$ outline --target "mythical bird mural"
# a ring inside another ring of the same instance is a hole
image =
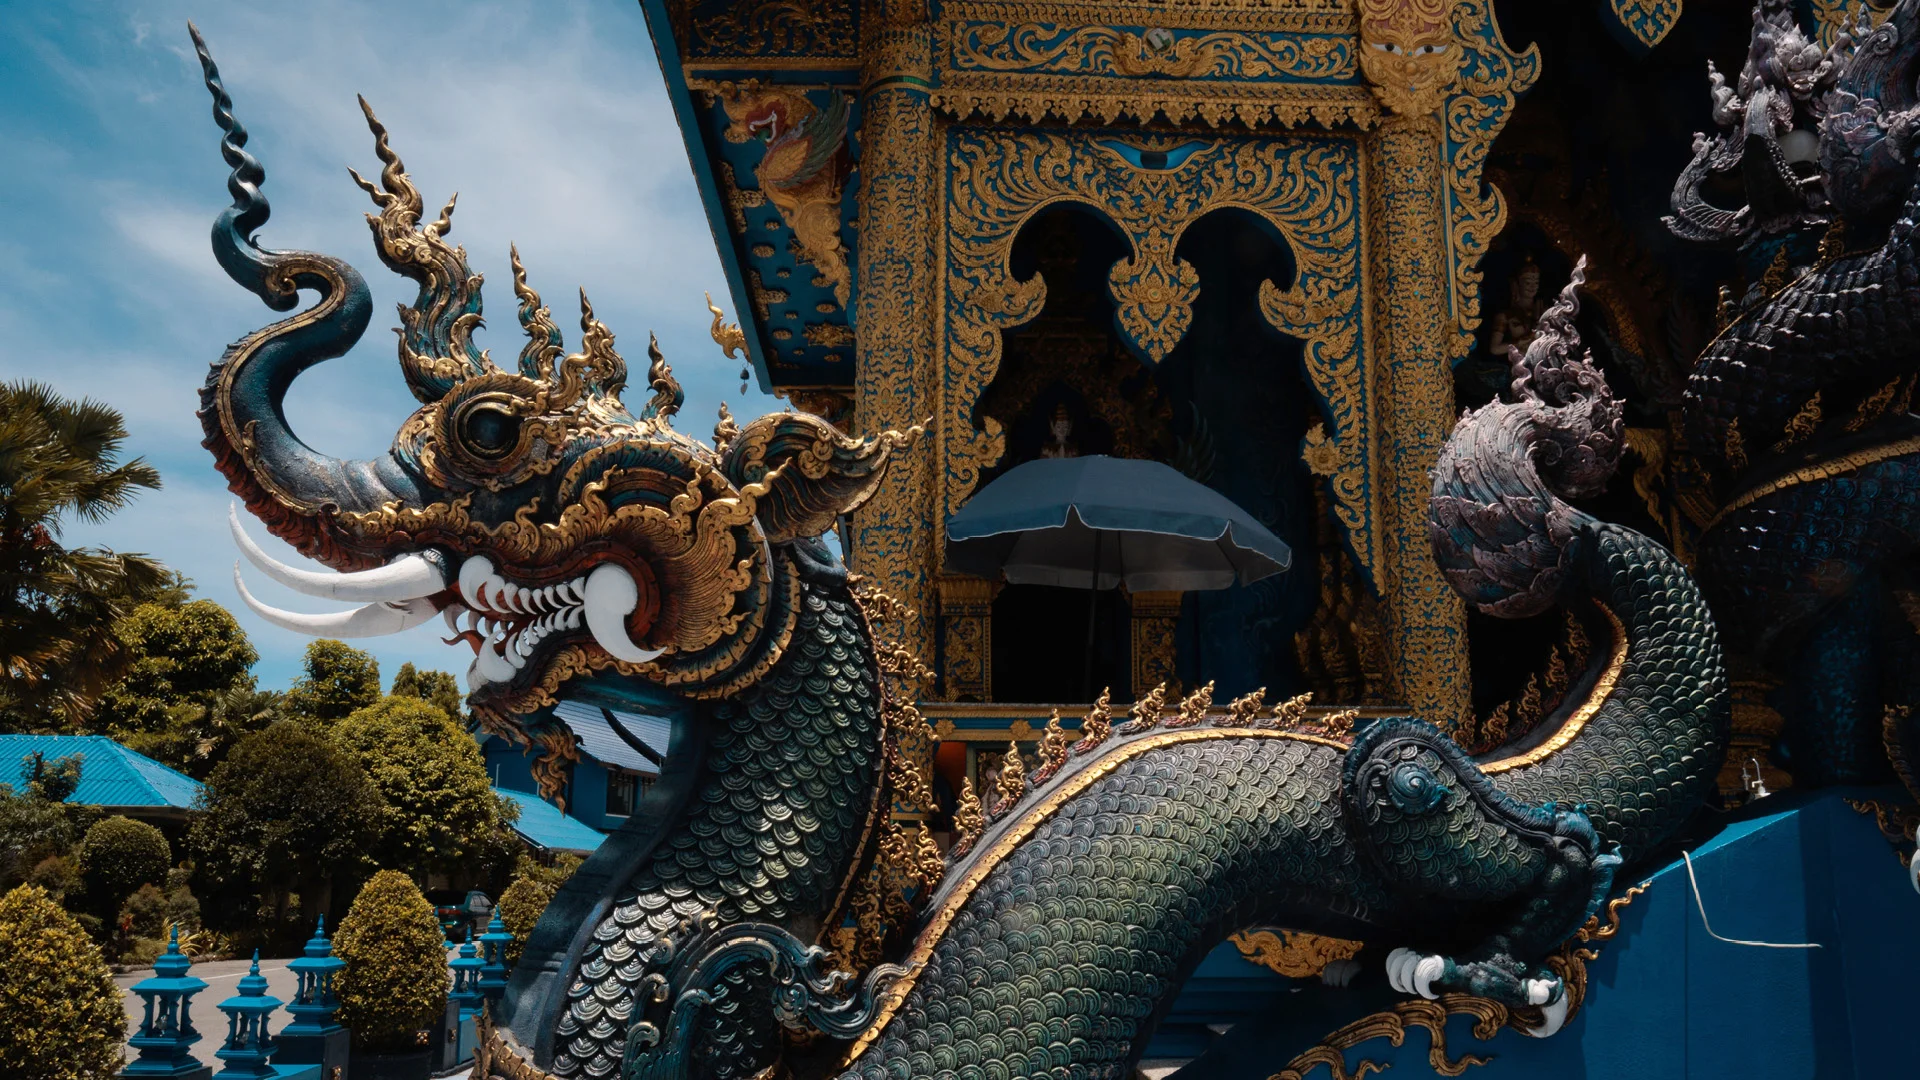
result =
[[[1578,272],[1513,363],[1512,397],[1464,416],[1433,471],[1433,551],[1454,588],[1484,612],[1517,617],[1564,605],[1602,644],[1561,710],[1522,739],[1476,758],[1422,719],[1316,723],[1250,694],[1219,711],[1197,696],[1171,717],[1151,706],[1117,727],[1097,710],[1072,748],[1050,739],[1033,775],[1011,761],[999,797],[945,864],[887,813],[914,782],[898,765],[900,724],[919,721],[890,697],[874,617],[818,534],[883,484],[886,462],[915,432],[849,438],[809,415],[765,415],[700,442],[671,427],[682,394],[654,347],[643,408],[623,404],[626,364],[582,297],[580,350],[572,353],[516,260],[514,286],[527,343],[510,371],[476,347],[481,281],[447,237],[453,204],[432,219],[369,107],[380,173],[369,220],[380,259],[421,286],[402,314],[399,363],[419,406],[380,459],[344,462],[316,453],[288,428],[281,405],[298,373],[353,346],[370,317],[366,282],[338,258],[259,247],[264,175],[198,35],[235,199],[212,233],[220,264],[276,311],[313,304],[241,339],[211,369],[202,396],[207,448],[255,518],[334,574],[276,564],[234,527],[257,569],[301,592],[366,603],[344,616],[304,616],[246,602],[276,624],[334,637],[395,632],[441,617],[472,654],[470,706],[489,730],[544,748],[548,783],[572,746],[549,710],[562,697],[641,706],[675,720],[670,757],[645,806],[571,878],[536,929],[480,1063],[481,1074],[514,1077],[1123,1075],[1194,964],[1230,932],[1259,923],[1365,941],[1364,959],[1409,995],[1461,991],[1500,1001],[1535,1035],[1558,1031],[1573,1002],[1549,956],[1596,912],[1619,873],[1670,840],[1712,789],[1728,733],[1728,695],[1713,623],[1688,573],[1657,543],[1569,505],[1612,473],[1622,442],[1620,407],[1575,332]],[[899,919],[861,958],[822,950],[859,904],[900,901],[857,894],[877,861],[903,852],[918,866],[917,919]],[[864,967],[855,986],[827,967]]]

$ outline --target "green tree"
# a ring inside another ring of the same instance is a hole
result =
[[[128,896],[143,885],[164,883],[172,863],[171,849],[164,835],[152,825],[116,815],[96,822],[86,833],[78,848],[78,866],[85,885],[89,906],[104,915],[113,915]]]
[[[294,683],[286,696],[285,707],[289,715],[309,720],[334,721],[377,702],[381,696],[381,683],[377,661],[369,654],[336,640],[322,639],[309,643],[304,656],[304,675]]]
[[[81,757],[76,755],[50,762],[37,752],[22,758],[19,787],[0,783],[0,889],[11,889],[43,865],[68,853],[80,837],[74,809],[61,802],[77,788],[81,773]],[[48,875],[64,875],[64,868],[48,866]]]
[[[0,897],[0,1074],[20,1080],[108,1080],[117,1075],[127,1025],[121,997],[101,954],[78,923],[38,887],[21,886]]]
[[[277,714],[278,694],[262,699],[249,670],[259,656],[241,627],[226,609],[207,599],[176,605],[144,604],[116,624],[115,633],[132,658],[126,676],[103,694],[88,727],[112,736],[134,750],[197,776],[203,776],[241,734],[263,729]]]
[[[418,671],[411,662],[403,664],[395,676],[390,693],[395,696],[405,696],[420,699],[438,707],[456,722],[464,722],[464,698],[453,675],[437,670]]]
[[[489,782],[476,741],[440,709],[413,697],[390,696],[347,717],[332,730],[334,740],[358,761],[381,794],[384,804],[375,856],[381,866],[415,873],[470,868],[499,859],[504,822],[511,819]]]
[[[354,1033],[357,1043],[369,1050],[400,1050],[412,1047],[414,1031],[434,1025],[444,1012],[449,980],[442,928],[432,908],[411,879],[395,870],[382,870],[362,887],[333,938],[334,954],[346,964],[335,977],[334,986],[341,1003],[337,1019]]]
[[[141,491],[160,487],[159,473],[140,459],[119,461],[127,433],[121,415],[103,403],[63,399],[44,385],[25,381],[0,384],[0,724],[10,730],[69,729],[83,719],[96,697],[119,677],[129,657],[112,630],[115,621],[171,584],[163,565],[147,556],[63,545],[59,538],[67,520],[98,523],[129,504]]]
[[[292,891],[315,897],[326,880],[364,865],[363,851],[375,837],[374,824],[383,809],[379,794],[355,760],[326,737],[303,724],[282,720],[263,731],[242,737],[206,780],[201,811],[189,831],[189,846],[196,858],[196,872],[226,893],[261,897],[277,913],[284,914]]]

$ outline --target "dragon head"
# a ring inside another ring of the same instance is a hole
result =
[[[446,242],[453,202],[423,224],[423,203],[372,110],[362,102],[383,168],[377,185],[353,173],[378,210],[367,217],[381,261],[419,284],[418,298],[400,310],[398,361],[418,405],[383,457],[343,461],[312,450],[288,428],[281,403],[300,370],[349,350],[366,327],[371,306],[365,281],[345,262],[320,254],[263,250],[252,237],[269,213],[258,186],[264,178],[204,44],[195,32],[236,200],[213,227],[214,251],[231,276],[280,311],[294,308],[302,288],[320,294],[316,304],[240,340],[214,365],[202,390],[204,441],[236,493],[269,530],[336,573],[288,567],[271,559],[232,521],[240,549],[261,572],[301,592],[365,605],[332,615],[302,615],[262,605],[235,576],[244,602],[271,623],[317,636],[358,637],[397,632],[440,617],[472,654],[469,703],[485,727],[522,742],[544,738],[532,715],[560,699],[571,681],[610,673],[694,698],[723,696],[757,677],[778,658],[796,610],[801,569],[818,563],[811,540],[876,490],[890,455],[920,430],[855,440],[809,414],[772,414],[738,426],[723,411],[711,445],[681,434],[670,425],[685,397],[655,343],[650,341],[646,404],[634,410],[622,401],[628,367],[582,293],[579,350],[572,353],[513,253],[519,322],[528,339],[511,368],[500,367],[472,338],[481,325],[481,283],[461,249]]]
[[[1920,0],[1902,0],[1875,26],[1863,8],[1856,23],[1824,48],[1800,29],[1789,0],[1761,0],[1755,7],[1748,57],[1733,84],[1709,63],[1712,115],[1719,132],[1695,135],[1693,158],[1677,179],[1667,224],[1682,239],[1745,246],[1844,219],[1851,226],[1882,226],[1902,203],[1911,180],[1912,134],[1918,115],[1912,39],[1920,28]],[[1744,192],[1745,204],[1731,209],[1716,205],[1705,190],[1724,179]]]

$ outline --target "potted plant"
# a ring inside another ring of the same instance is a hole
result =
[[[406,875],[389,870],[377,873],[361,888],[334,938],[334,955],[345,962],[334,983],[341,1005],[337,1019],[354,1034],[352,1074],[356,1080],[424,1080],[430,1073],[431,1031],[444,1015],[450,983],[441,925],[423,894]]]

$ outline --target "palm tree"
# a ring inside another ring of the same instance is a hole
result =
[[[120,675],[127,657],[111,630],[115,620],[174,583],[167,569],[155,559],[97,548],[65,546],[59,541],[64,521],[100,522],[131,503],[141,490],[160,487],[159,473],[140,459],[119,461],[127,434],[121,414],[100,402],[67,400],[42,384],[24,381],[0,384],[0,722],[12,727],[70,726],[82,718],[97,695]]]

